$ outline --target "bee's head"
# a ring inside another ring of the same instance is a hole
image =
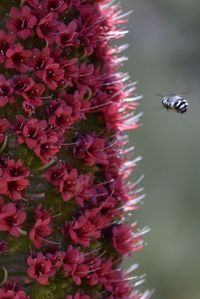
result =
[[[165,108],[167,106],[170,105],[170,98],[172,98],[168,95],[166,96],[164,96],[161,100],[162,103]]]
[[[171,98],[175,96],[175,94],[169,94],[165,96],[164,96],[160,94],[156,94],[161,97],[161,101],[164,107],[169,107],[171,102]]]

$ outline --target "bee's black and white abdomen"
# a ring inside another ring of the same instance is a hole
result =
[[[182,114],[186,112],[188,109],[188,103],[186,99],[181,96],[174,94],[170,94],[163,97],[162,100],[163,107],[167,109],[168,110],[173,110],[177,112]]]
[[[174,103],[174,109],[179,113],[185,113],[188,109],[188,102],[184,99],[180,99]]]

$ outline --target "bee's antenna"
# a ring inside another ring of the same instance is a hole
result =
[[[163,95],[156,93],[156,95],[160,97],[165,97]]]

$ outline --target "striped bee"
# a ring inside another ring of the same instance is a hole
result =
[[[183,96],[174,94],[169,94],[165,96],[158,94],[157,95],[162,97],[162,100],[161,100],[163,107],[167,110],[173,110],[177,112],[182,114],[186,112],[188,109],[188,103],[186,99]]]

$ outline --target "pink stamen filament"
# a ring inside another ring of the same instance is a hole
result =
[[[81,109],[80,112],[84,112],[97,109],[111,104],[114,102],[110,101],[108,102],[94,106],[93,106],[89,108]]]
[[[61,243],[59,242],[53,241],[46,239],[45,239],[41,237],[39,238],[46,243],[50,244],[61,245]]]

